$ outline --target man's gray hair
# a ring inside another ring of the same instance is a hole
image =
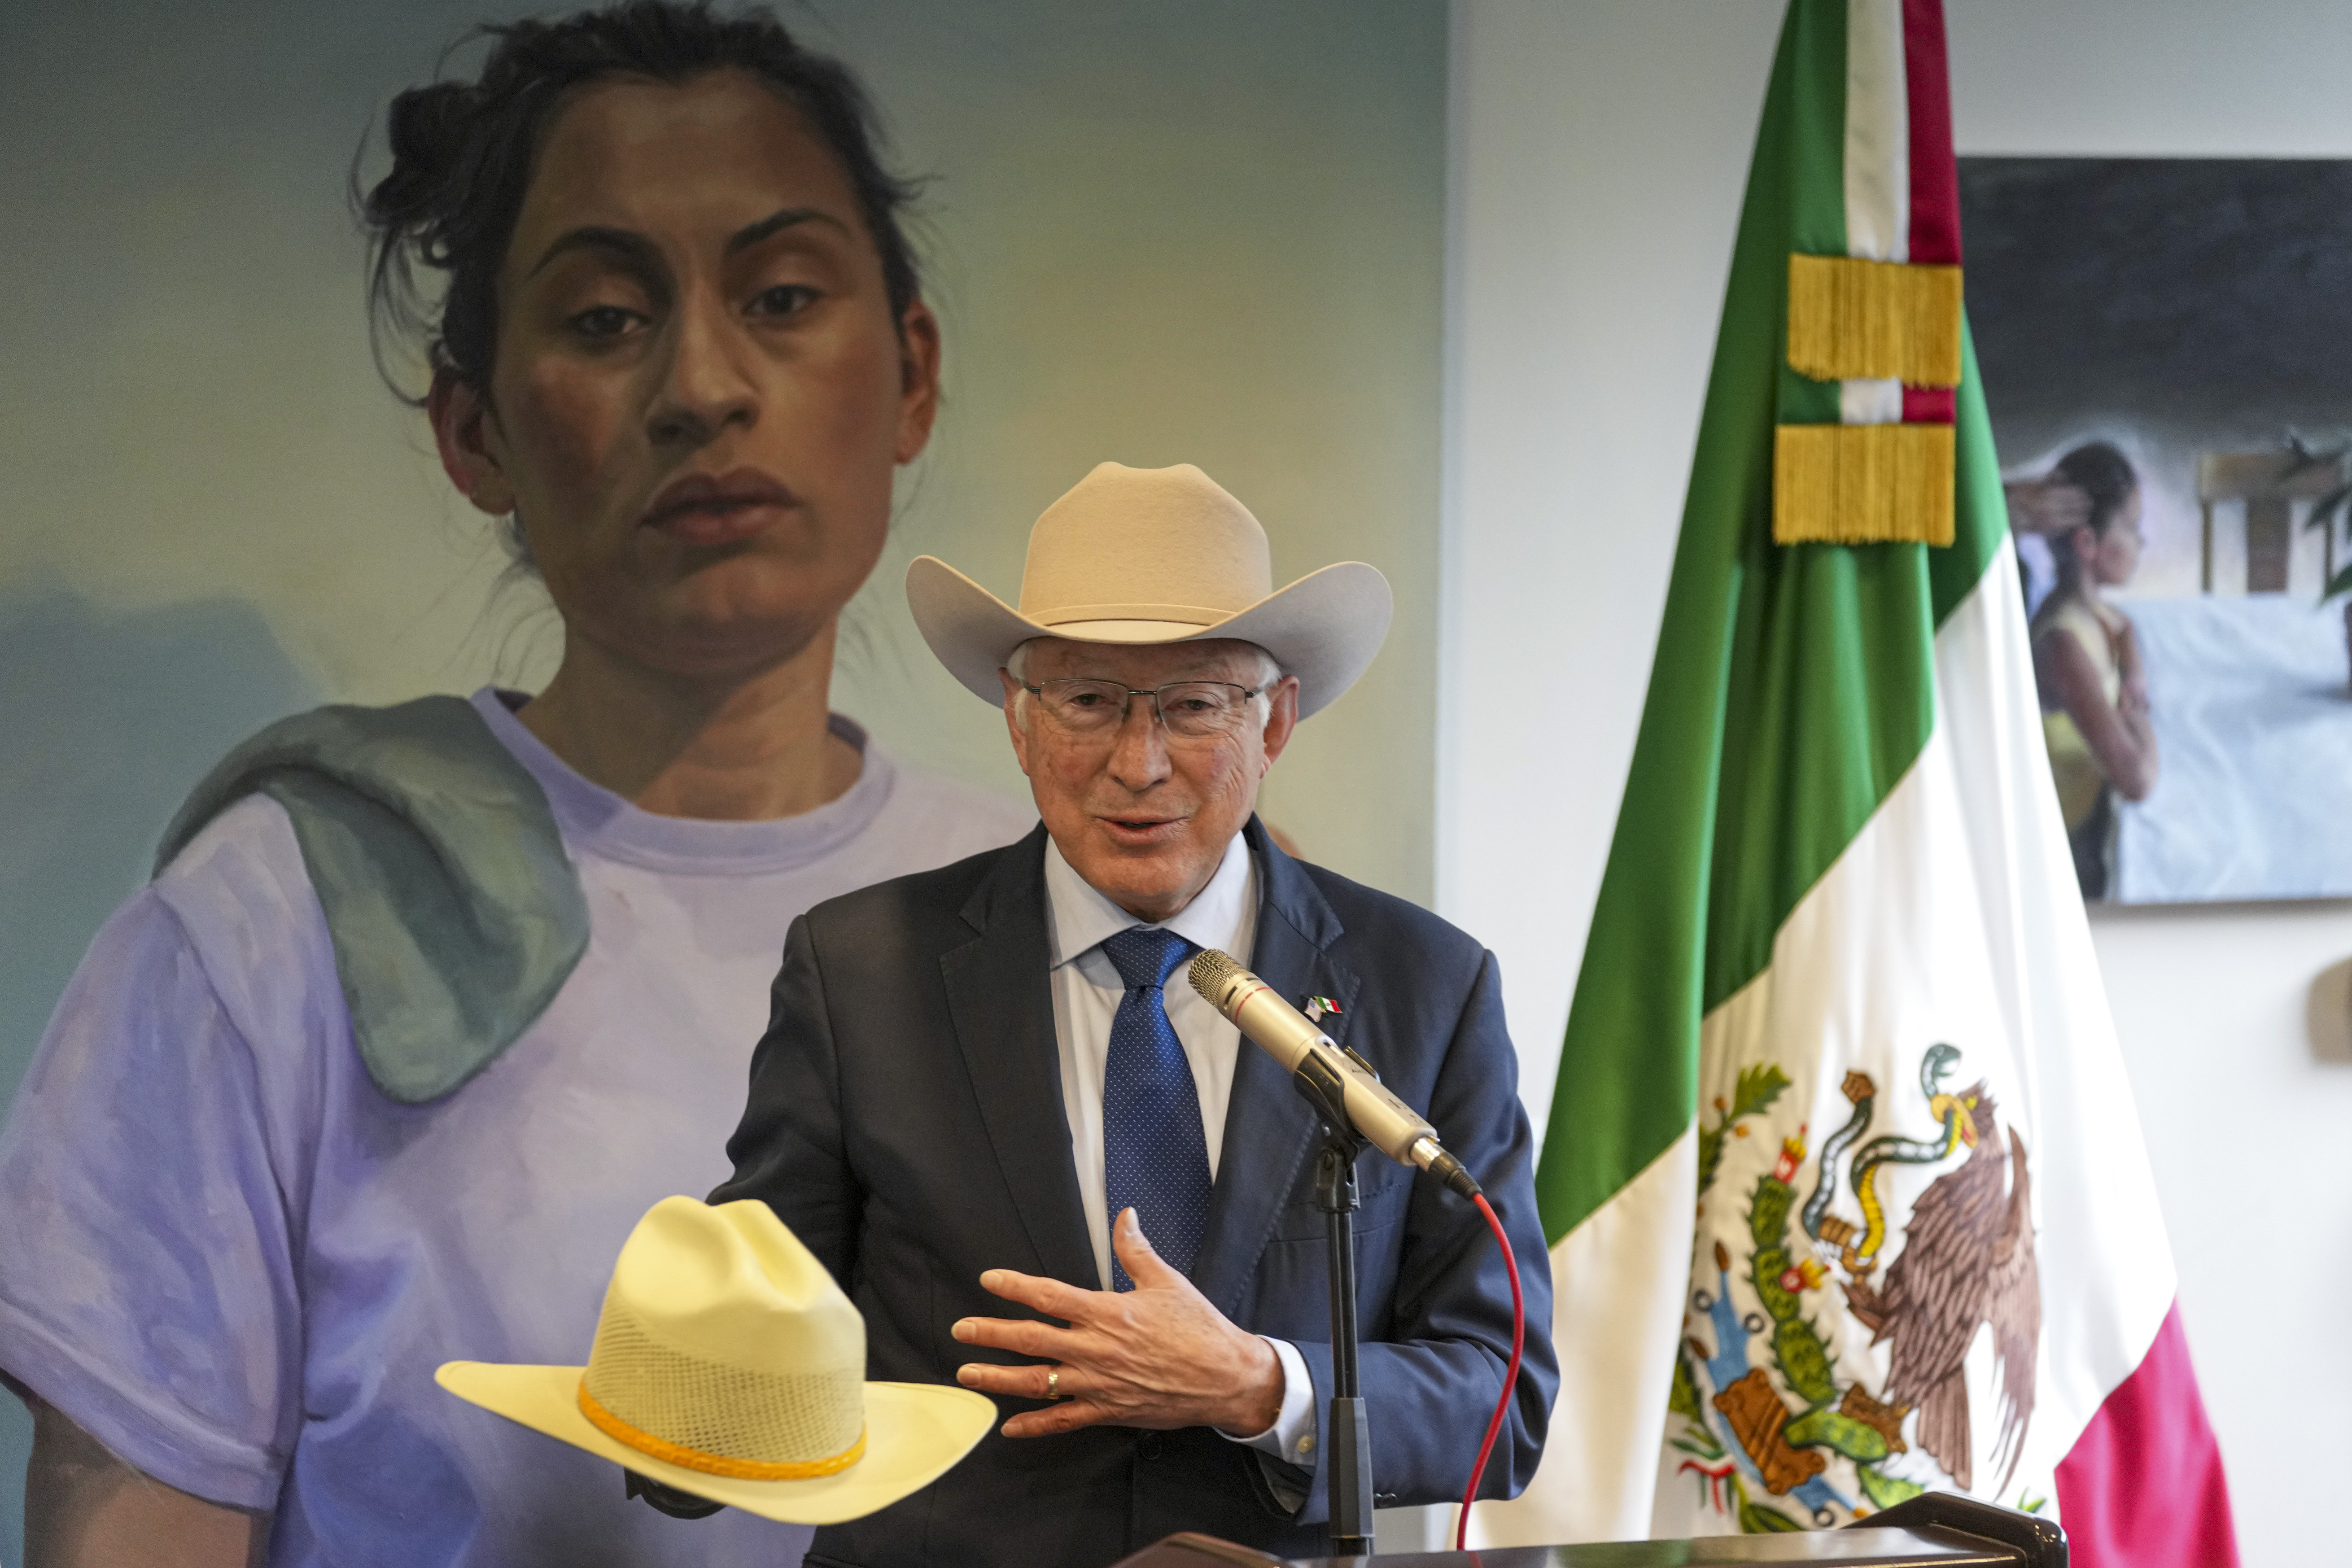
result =
[[[1244,647],[1256,656],[1259,667],[1255,683],[1257,689],[1255,700],[1261,726],[1271,718],[1271,699],[1267,691],[1287,673],[1268,651],[1255,643],[1244,643]],[[1013,715],[1016,721],[1025,721],[1025,705],[1028,700],[1025,668],[1030,649],[1044,637],[1033,637],[1019,644],[1007,658],[1003,668],[1023,689],[1015,691]]]

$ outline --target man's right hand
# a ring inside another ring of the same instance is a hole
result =
[[[1002,1428],[1007,1437],[1045,1436],[1097,1424],[1164,1429],[1207,1425],[1245,1439],[1272,1426],[1279,1415],[1286,1384],[1280,1358],[1265,1339],[1230,1323],[1184,1276],[1158,1257],[1130,1208],[1121,1211],[1113,1228],[1113,1248],[1137,1287],[1129,1292],[1096,1291],[1007,1269],[991,1270],[981,1279],[983,1289],[1071,1325],[1065,1329],[1028,1320],[966,1318],[953,1325],[957,1340],[1042,1358],[1029,1366],[971,1362],[958,1370],[959,1382],[982,1392],[1054,1401],[1046,1409],[1016,1414]]]

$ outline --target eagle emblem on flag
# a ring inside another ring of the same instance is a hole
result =
[[[2042,1313],[2027,1148],[2021,1133],[2001,1128],[1997,1101],[1982,1079],[1957,1092],[1945,1088],[1961,1052],[1937,1043],[1921,1059],[1918,1082],[1938,1127],[1927,1137],[1873,1131],[1881,1094],[1870,1074],[1849,1069],[1840,1089],[1852,1112],[1809,1163],[1805,1126],[1782,1140],[1775,1162],[1749,1188],[1744,1264],[1718,1239],[1713,1289],[1698,1288],[1669,1397],[1684,1430],[1672,1441],[1710,1507],[1752,1532],[1823,1526],[1903,1500],[1940,1479],[1969,1490],[1976,1467],[1966,1356],[1979,1334],[1990,1329],[2000,1381],[2000,1426],[1993,1457],[2007,1465],[1994,1493],[2007,1489],[2032,1417]],[[1777,1063],[1748,1067],[1701,1139],[1701,1198],[1723,1164],[1728,1141],[1746,1139],[1791,1082]],[[1879,1184],[1888,1167],[1943,1165],[1896,1226]],[[1912,1412],[1918,1458],[1903,1434]],[[1884,1365],[1883,1376],[1855,1375],[1862,1364]],[[1801,1518],[1769,1499],[1785,1499],[1805,1510]]]
[[[1998,1492],[2011,1476],[2034,1405],[2036,1361],[2042,1314],[2028,1159],[2022,1136],[2012,1127],[2003,1142],[1993,1100],[1981,1081],[1962,1096],[1968,1121],[1958,1124],[1972,1152],[1963,1164],[1937,1177],[1913,1206],[1904,1250],[1888,1270],[1884,1290],[1872,1288],[1866,1273],[1852,1279],[1844,1289],[1853,1315],[1893,1349],[1885,1392],[1889,1402],[1919,1409],[1918,1441],[1964,1490],[1972,1485],[1972,1445],[1963,1359],[1979,1330],[1990,1328],[2002,1384],[2001,1427],[1996,1451],[2008,1464]]]

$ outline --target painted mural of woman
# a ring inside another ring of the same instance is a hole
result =
[[[2105,590],[2126,584],[2137,570],[2142,545],[2142,498],[2137,476],[2124,453],[2106,442],[2076,447],[2059,460],[2042,486],[2068,499],[2064,525],[2048,533],[2057,580],[2032,616],[2032,639],[2051,763],[2083,893],[2088,899],[2106,898],[2113,890],[2116,799],[2142,801],[2155,785],[2158,763],[2147,679],[2132,621],[2105,597]]]
[[[814,900],[1010,841],[1032,820],[1024,806],[898,765],[827,703],[838,617],[883,549],[896,468],[924,448],[938,404],[940,344],[858,84],[765,16],[646,1],[496,29],[480,75],[401,93],[388,116],[393,169],[366,196],[378,306],[426,348],[429,418],[449,478],[478,509],[508,521],[562,618],[563,657],[546,689],[304,714],[256,737],[202,785],[166,837],[163,864],[97,937],[58,1011],[0,1142],[0,1366],[36,1410],[29,1560],[41,1564],[769,1564],[799,1561],[806,1532],[735,1512],[690,1527],[626,1500],[613,1468],[450,1398],[431,1380],[445,1359],[575,1363],[589,1343],[612,1258],[651,1203],[719,1182],[786,926]]]

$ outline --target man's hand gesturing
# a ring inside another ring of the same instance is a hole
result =
[[[1002,1428],[1007,1437],[1045,1436],[1098,1424],[1164,1429],[1207,1425],[1244,1438],[1271,1427],[1280,1411],[1286,1384],[1282,1364],[1271,1344],[1231,1323],[1150,1247],[1131,1208],[1121,1212],[1113,1228],[1112,1246],[1137,1289],[1128,1292],[1095,1291],[1009,1270],[990,1270],[980,1281],[991,1292],[1068,1323],[1066,1330],[1034,1321],[966,1318],[953,1325],[956,1340],[1042,1358],[1040,1365],[1014,1366],[973,1363],[958,1369],[959,1383],[981,1392],[1059,1401],[1047,1409],[1015,1415]]]

